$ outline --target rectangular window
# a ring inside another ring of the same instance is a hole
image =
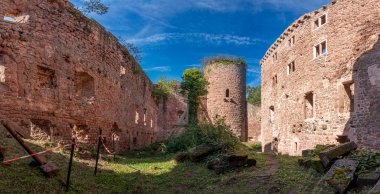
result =
[[[326,15],[324,15],[320,18],[321,22],[321,25],[323,25],[327,22],[327,18]]]
[[[340,106],[340,112],[354,112],[354,86],[355,86],[353,81],[351,81],[349,82],[343,83],[343,92],[340,94],[342,94],[340,98],[341,105]]]
[[[295,36],[292,36],[289,40],[289,45],[290,47],[294,45],[295,43]]]
[[[278,83],[277,76],[276,74],[272,79],[273,83],[273,85],[276,85]]]
[[[139,114],[136,110],[135,115],[135,124],[138,124],[139,120]]]
[[[0,65],[0,82],[3,82],[1,83],[5,82],[5,77],[6,79],[5,74],[5,66]]]
[[[320,17],[314,21],[314,29],[318,28],[322,26],[327,23],[327,16],[326,14]]]
[[[147,125],[146,122],[146,117],[147,109],[144,109],[143,120],[145,127]]]
[[[323,42],[315,46],[314,47],[313,54],[314,52],[314,58],[316,58],[322,55],[328,54],[327,53],[327,43],[328,42],[324,41]]]
[[[273,64],[277,59],[277,53],[274,53],[273,58]]]
[[[289,75],[294,72],[295,72],[295,61],[291,62],[289,65],[288,63],[288,68],[287,71],[288,69],[287,74]]]
[[[321,45],[321,51],[322,55],[327,53],[327,48],[326,41],[324,41]]]

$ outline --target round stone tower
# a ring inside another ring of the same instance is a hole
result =
[[[225,118],[226,123],[232,130],[235,135],[240,138],[241,141],[247,141],[248,137],[247,120],[246,86],[246,65],[244,61],[236,59],[232,60],[228,59],[215,59],[208,62],[204,69],[205,76],[209,82],[207,98],[207,109],[208,115],[213,121],[217,118]]]

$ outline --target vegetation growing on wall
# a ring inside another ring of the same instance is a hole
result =
[[[260,106],[261,104],[261,86],[258,86],[254,87],[248,86],[247,89],[247,102],[254,105]]]
[[[207,90],[206,88],[208,84],[208,82],[199,69],[195,68],[191,68],[184,71],[182,77],[183,80],[181,84],[181,93],[189,95],[188,96],[189,118],[189,122],[192,123],[197,123],[198,121],[198,113],[199,97],[203,96],[207,94]]]
[[[134,44],[126,41],[124,38],[120,37],[118,39],[121,44],[125,47],[134,58],[136,61],[140,63],[142,60],[142,53],[140,49],[141,48],[139,48]]]
[[[170,80],[165,77],[161,77],[157,83],[155,84],[154,85],[154,89],[152,93],[153,97],[155,98],[156,102],[158,102],[162,99],[166,101],[169,96],[169,95],[173,94],[178,86],[179,85],[177,81],[173,80]]]
[[[220,55],[218,56],[213,56],[205,58],[202,61],[202,65],[205,72],[209,72],[211,69],[211,65],[218,67],[226,65],[237,64],[246,64],[245,59],[241,57],[228,56],[224,56]]]
[[[81,10],[82,12],[87,15],[91,13],[95,13],[99,15],[103,15],[107,13],[109,8],[105,5],[103,4],[101,0],[84,0],[82,1],[84,6]]]
[[[218,119],[220,120],[216,120],[214,124],[209,123],[201,124],[192,124],[186,127],[184,131],[180,136],[176,137],[174,136],[169,138],[165,143],[167,150],[167,152],[171,153],[175,153],[179,151],[186,151],[192,148],[201,144],[205,143],[213,145],[220,146],[226,149],[232,149],[236,147],[240,142],[239,140],[226,125],[223,119]]]

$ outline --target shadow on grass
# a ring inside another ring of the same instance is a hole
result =
[[[206,168],[206,162],[200,163],[192,163],[190,162],[178,163],[173,159],[175,155],[167,154],[156,154],[152,155],[148,153],[136,152],[117,156],[115,161],[110,157],[101,157],[99,171],[97,176],[93,176],[95,163],[94,159],[90,160],[83,160],[76,156],[73,167],[70,193],[266,193],[274,185],[264,183],[258,187],[254,183],[260,178],[260,174],[265,170],[265,159],[264,155],[255,155],[258,162],[258,167],[244,168],[239,170],[218,175]],[[0,184],[1,192],[10,193],[64,193],[64,184],[66,180],[69,157],[69,150],[60,151],[44,155],[48,161],[52,161],[60,167],[60,172],[57,177],[51,178],[44,177],[41,171],[36,167],[30,167],[31,158],[15,162],[10,165],[0,165]],[[6,152],[6,159],[9,159],[27,154],[14,138],[7,138],[4,129],[0,128],[0,143],[9,149]],[[36,141],[27,141],[35,152],[44,150],[48,147],[44,143]]]

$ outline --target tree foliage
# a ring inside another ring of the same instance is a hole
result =
[[[207,94],[207,88],[208,82],[199,69],[195,68],[189,68],[191,69],[186,69],[183,73],[182,78],[183,80],[181,84],[181,92],[188,95],[189,117],[189,121],[192,123],[197,123],[198,119],[197,116],[199,101],[199,97]]]
[[[248,86],[247,89],[247,102],[254,105],[261,105],[261,86],[254,87]]]
[[[81,10],[84,14],[95,13],[101,15],[103,15],[107,13],[109,9],[105,4],[103,4],[101,0],[83,0],[83,4],[84,6],[82,10]]]
[[[154,89],[152,94],[155,98],[157,102],[158,101],[162,99],[166,100],[169,96],[171,94],[175,93],[176,88],[180,85],[179,84],[178,82],[174,80],[170,80],[165,77],[161,77],[158,82],[154,85]]]

